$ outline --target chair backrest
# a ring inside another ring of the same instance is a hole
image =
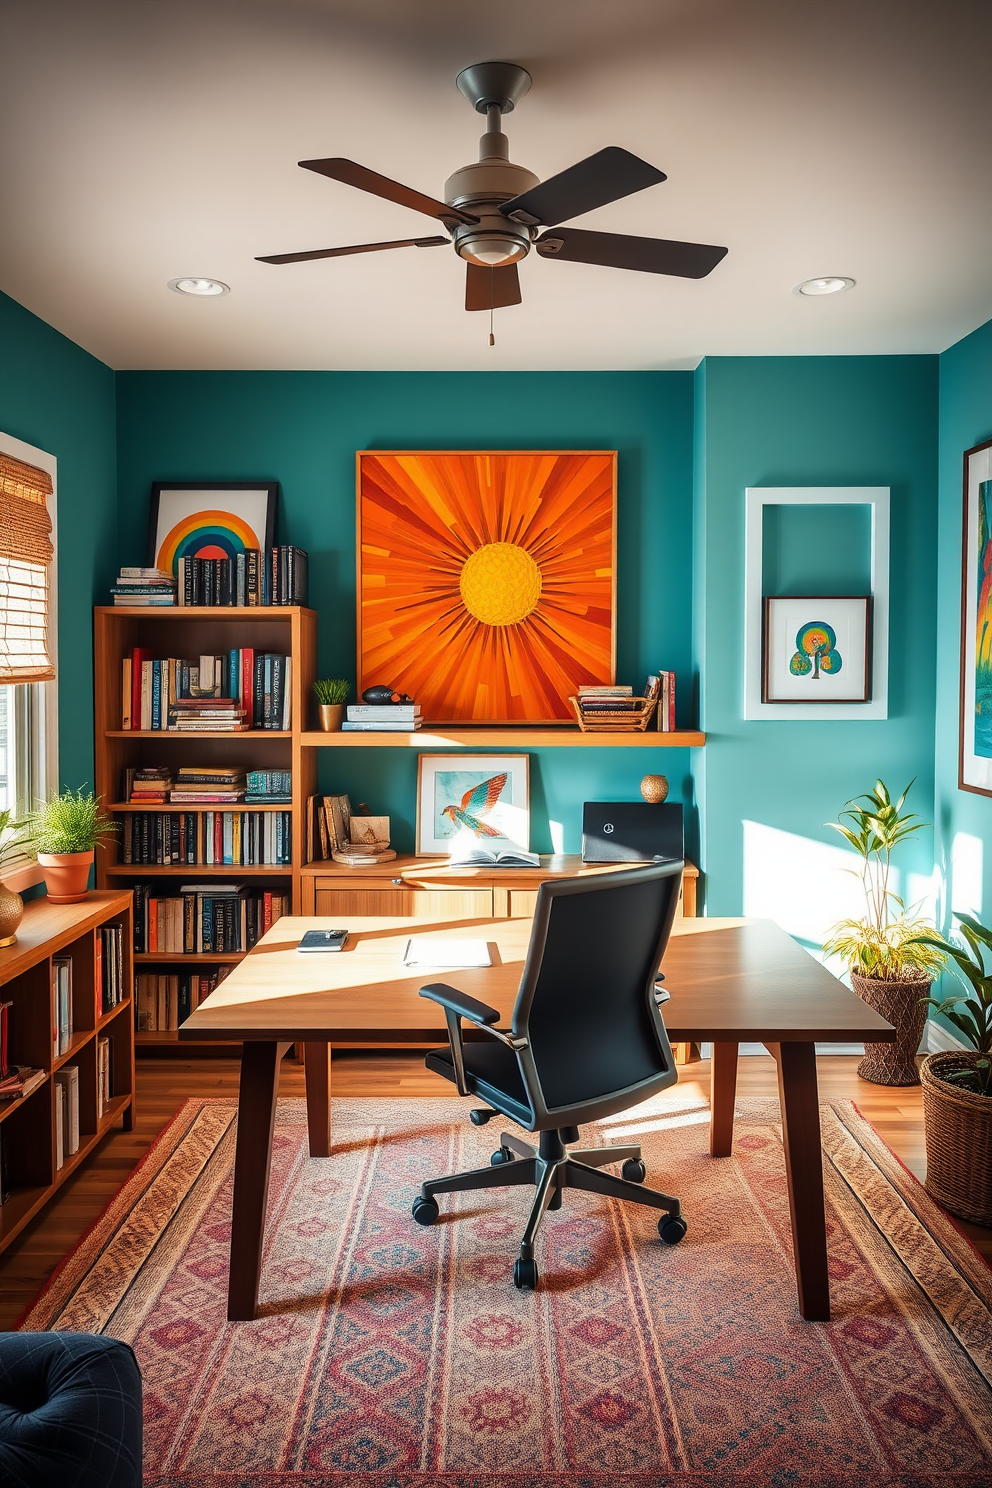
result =
[[[523,1080],[538,1122],[549,1116],[555,1125],[571,1125],[622,1110],[675,1082],[677,1075],[671,1048],[654,996],[654,981],[676,912],[684,863],[671,862],[609,874],[544,882],[539,889],[531,940],[513,1015],[512,1032],[528,1042],[518,1056]]]

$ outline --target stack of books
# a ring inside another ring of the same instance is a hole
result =
[[[656,731],[670,732],[676,730],[676,709],[675,705],[676,675],[673,671],[663,671],[648,677],[648,685],[655,689],[646,695],[657,698],[658,704],[655,719]]]
[[[283,891],[251,890],[244,884],[201,884],[181,884],[177,893],[166,895],[155,885],[141,884],[134,886],[135,948],[136,953],[197,954],[228,954],[248,951],[274,922],[289,911],[289,895]]]
[[[97,963],[96,986],[96,1013],[98,1018],[120,1004],[125,999],[123,951],[123,925],[109,925],[101,928],[97,933],[96,952]]]
[[[417,703],[377,704],[363,704],[348,704],[346,720],[342,724],[342,731],[412,732],[421,728],[421,709]]]
[[[228,811],[203,809],[189,812],[130,813],[124,818],[121,834],[121,857],[123,865],[176,866],[290,866],[292,862],[292,811]]]
[[[176,605],[177,583],[173,574],[155,568],[121,567],[118,578],[111,590],[115,607],[148,607],[171,606]]]
[[[247,772],[247,789],[245,799],[245,804],[292,804],[292,777],[290,771],[276,770],[254,770]]]
[[[187,972],[175,974],[138,973],[135,977],[135,1029],[140,1032],[168,1031],[177,1029],[190,1015],[234,969],[234,965],[221,965],[208,972]]]
[[[55,1022],[53,1028],[53,1052],[56,1059],[69,1051],[73,1034],[72,961],[71,956],[58,956],[52,958],[55,999]]]
[[[348,795],[336,795],[326,796],[314,795],[307,800],[307,860],[330,860],[334,849],[343,850],[350,841],[351,804]]]
[[[579,706],[584,717],[622,712],[637,712],[641,706],[639,701],[635,702],[631,684],[616,684],[607,686],[580,686],[578,690]]]
[[[173,774],[170,767],[161,766],[127,768],[124,773],[125,786],[123,800],[129,802],[151,804],[164,804],[168,803],[173,783]]]
[[[184,767],[178,770],[169,797],[172,804],[232,804],[245,800],[246,779],[244,770],[236,768]]]
[[[304,550],[289,544],[270,548],[265,556],[257,549],[247,549],[233,558],[181,558],[178,562],[178,603],[185,607],[250,607],[274,605],[306,605],[308,556]]]
[[[173,658],[155,659],[146,648],[135,647],[122,663],[122,730],[235,732],[250,729],[289,730],[291,719],[291,658],[280,654],[259,652],[252,648],[233,649],[219,655],[203,655],[193,659]]]
[[[21,1065],[10,1065],[6,1075],[0,1078],[0,1103],[24,1098],[44,1082],[47,1076],[47,1070]]]

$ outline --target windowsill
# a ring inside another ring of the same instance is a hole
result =
[[[23,866],[10,869],[6,872],[0,872],[0,881],[10,890],[14,892],[21,892],[26,889],[43,882],[45,877],[44,870],[37,862],[29,862]]]

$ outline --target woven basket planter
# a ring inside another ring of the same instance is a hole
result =
[[[921,1068],[927,1162],[926,1189],[937,1202],[954,1214],[977,1224],[992,1226],[992,1097],[974,1093],[949,1082],[940,1076],[974,1063],[979,1055],[967,1052],[949,1051],[928,1055]]]
[[[851,983],[856,994],[896,1028],[895,1043],[865,1042],[865,1054],[856,1071],[860,1077],[871,1082],[891,1086],[917,1085],[921,1083],[916,1058],[927,1017],[928,1009],[923,1000],[930,995],[932,981],[924,978],[897,981],[871,978],[852,972]]]

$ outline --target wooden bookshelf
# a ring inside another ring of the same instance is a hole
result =
[[[97,883],[102,887],[145,882],[150,878],[196,880],[250,880],[254,886],[290,892],[292,912],[299,913],[304,862],[306,800],[316,789],[317,754],[302,744],[304,729],[310,722],[311,690],[316,668],[316,613],[300,606],[146,608],[102,606],[94,612],[96,752],[95,787],[119,821],[128,813],[219,811],[288,812],[291,820],[292,862],[288,865],[174,865],[126,864],[121,861],[119,843],[113,842],[97,852]],[[217,654],[247,647],[292,657],[290,730],[213,731],[125,730],[121,728],[122,662],[135,646],[146,647],[155,658]],[[249,769],[289,769],[293,781],[290,804],[212,806],[140,804],[120,801],[126,768],[160,763],[178,768],[193,763],[216,767],[231,763]],[[180,955],[156,951],[134,957],[144,967],[173,971],[235,962],[238,954]],[[175,1035],[166,1031],[135,1034],[137,1046],[175,1044]]]
[[[9,1011],[9,1062],[46,1070],[45,1080],[24,1099],[0,1102],[0,1140],[10,1181],[9,1199],[0,1207],[0,1251],[4,1250],[120,1118],[126,1130],[134,1126],[134,1058],[131,951],[133,933],[130,892],[96,892],[74,905],[53,905],[45,896],[28,902],[15,945],[0,950],[0,1000],[13,1003]],[[56,1170],[55,1071],[72,1064],[79,1070],[80,1144]],[[124,999],[108,1012],[97,1011],[97,937],[101,926],[118,925],[123,929]],[[67,1053],[54,1055],[53,1028],[57,1022],[52,957],[66,955],[72,958],[73,1035]],[[103,1036],[113,1037],[112,1098],[103,1111],[99,1110],[97,1084],[97,1040]]]
[[[487,726],[452,726],[444,724],[425,724],[421,729],[411,732],[304,732],[302,742],[304,748],[353,747],[410,747],[419,749],[578,747],[597,748],[630,747],[643,749],[701,747],[706,743],[706,734],[697,730],[627,732],[584,732],[574,725],[527,726],[523,725]]]

